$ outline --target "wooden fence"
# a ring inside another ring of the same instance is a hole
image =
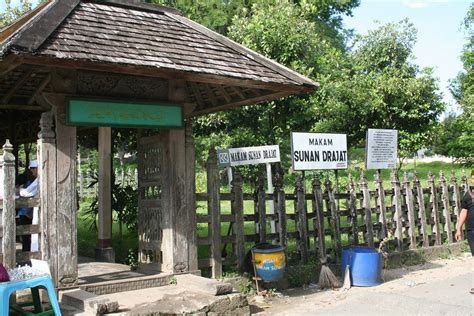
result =
[[[262,180],[258,181],[254,194],[242,193],[242,178],[237,169],[234,172],[231,193],[219,193],[219,172],[215,155],[210,155],[207,165],[207,175],[208,193],[197,193],[197,201],[207,202],[207,214],[202,214],[197,217],[198,226],[208,225],[208,235],[198,237],[198,245],[209,245],[209,258],[199,258],[199,268],[211,268],[213,277],[221,277],[224,265],[233,265],[240,271],[244,270],[246,252],[254,242],[276,242],[288,249],[289,245],[296,248],[296,254],[302,263],[307,263],[312,255],[324,259],[327,253],[340,254],[342,247],[361,245],[377,247],[381,240],[387,237],[390,247],[397,251],[454,242],[455,225],[459,217],[462,194],[469,189],[465,174],[459,183],[454,173],[447,177],[442,171],[437,180],[431,172],[428,176],[428,187],[423,188],[416,174],[411,182],[406,172],[401,182],[395,170],[391,174],[391,188],[384,188],[382,179],[376,174],[374,191],[369,190],[366,177],[362,174],[358,180],[349,176],[346,190],[337,194],[330,180],[313,177],[310,190],[305,189],[305,182],[300,175],[296,179],[294,193],[284,193],[282,172],[276,172],[273,193],[265,193]],[[221,254],[226,252],[225,244],[231,244],[232,248],[231,254],[224,257]],[[270,232],[269,221],[276,221],[276,233]],[[230,212],[222,213],[221,208],[226,202],[230,204]],[[268,214],[269,201],[273,201],[275,214]],[[244,203],[248,208],[249,203],[253,205],[253,213],[244,212]],[[230,226],[227,236],[222,228]]]

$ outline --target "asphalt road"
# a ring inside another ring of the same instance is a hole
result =
[[[320,291],[315,284],[306,289],[283,291],[283,296],[260,300],[252,310],[261,315],[431,315],[474,315],[474,294],[470,294],[469,290],[474,287],[474,259],[467,255],[459,258],[440,260],[416,266],[386,271],[384,274],[385,282],[379,286],[371,287],[353,287],[347,291]]]

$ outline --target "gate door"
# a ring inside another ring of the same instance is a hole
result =
[[[140,267],[157,271],[161,271],[162,255],[161,251],[162,229],[161,225],[162,219],[162,174],[163,152],[162,139],[159,135],[148,137],[140,137],[138,144],[138,187],[139,191],[138,204],[138,223],[139,245],[139,255],[138,253]]]

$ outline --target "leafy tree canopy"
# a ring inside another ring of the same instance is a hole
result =
[[[7,26],[11,24],[16,20],[32,9],[33,1],[29,0],[21,0],[20,4],[16,6],[12,6],[12,0],[5,0],[5,11],[0,13],[0,29]],[[41,0],[36,2],[42,3],[48,0]]]
[[[398,23],[388,23],[355,38],[354,48],[347,56],[341,55],[341,64],[343,68],[331,67],[329,72],[320,74],[317,78],[322,88],[315,94],[314,105],[317,120],[313,130],[322,131],[344,132],[348,134],[349,143],[354,146],[362,145],[365,138],[365,131],[369,128],[386,128],[399,130],[399,155],[407,157],[423,146],[430,139],[432,130],[445,107],[439,92],[438,82],[429,68],[420,70],[412,61],[412,50],[416,40],[416,31],[412,24],[405,20]]]
[[[450,89],[453,96],[458,102],[461,108],[462,112],[458,117],[445,120],[444,127],[438,135],[438,139],[436,151],[440,153],[454,157],[463,162],[469,165],[474,165],[474,65],[474,4],[471,4],[464,21],[463,28],[467,36],[467,42],[464,47],[461,59],[464,68],[451,83]],[[449,146],[443,146],[443,141],[444,143],[448,137],[450,140]]]

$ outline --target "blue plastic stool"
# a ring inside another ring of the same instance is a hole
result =
[[[49,275],[46,275],[24,280],[5,282],[0,283],[0,300],[1,304],[0,311],[0,315],[8,315],[10,307],[9,304],[11,294],[17,291],[26,289],[30,288],[32,292],[34,301],[35,311],[39,308],[41,308],[41,303],[39,302],[38,287],[43,287],[47,290],[50,302],[55,315],[57,316],[61,316],[61,313],[57,299],[56,293],[52,281],[51,277]]]

